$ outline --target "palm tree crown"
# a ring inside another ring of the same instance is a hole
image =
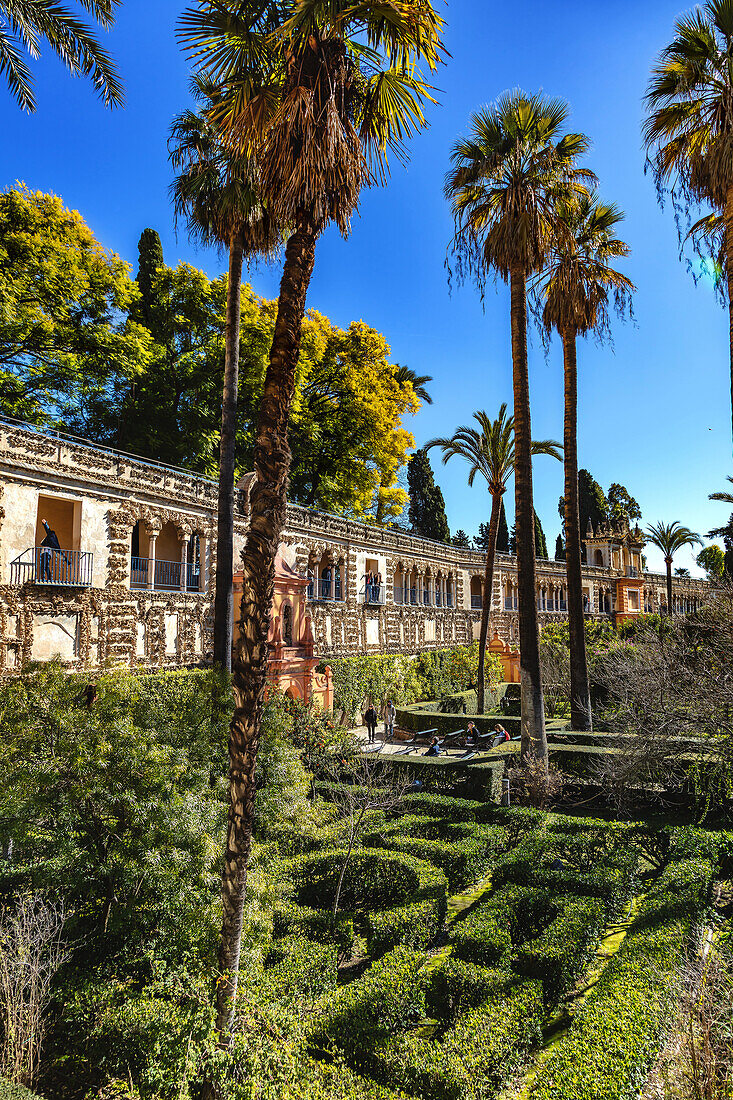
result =
[[[36,108],[32,74],[24,56],[24,52],[35,60],[40,56],[41,38],[45,40],[73,75],[88,75],[106,106],[120,106],[124,103],[123,89],[110,55],[103,49],[87,25],[55,0],[0,0],[0,74],[5,77],[11,94],[22,109],[32,113]],[[107,29],[114,23],[114,11],[120,0],[78,0],[80,7],[90,13],[102,28]]]
[[[452,167],[445,179],[444,192],[451,204],[456,230],[452,248],[458,262],[458,276],[473,275],[482,287],[487,270],[494,268],[505,281],[514,267],[529,275],[543,265],[547,252],[561,230],[557,209],[558,199],[585,193],[585,183],[594,179],[591,173],[576,166],[576,160],[588,150],[589,140],[581,134],[560,134],[569,113],[563,101],[516,92],[503,96],[494,107],[485,107],[471,117],[468,137],[457,140],[451,154]]]
[[[676,21],[674,39],[663,51],[651,75],[646,97],[648,114],[644,129],[644,138],[657,180],[661,184],[671,181],[688,200],[710,202],[719,209],[724,207],[733,178],[733,8],[729,0],[711,0],[703,6]]]
[[[506,490],[507,481],[514,469],[514,418],[507,414],[507,404],[502,402],[497,418],[493,420],[482,410],[473,414],[480,429],[460,425],[452,437],[440,437],[433,439],[426,444],[426,450],[439,446],[443,450],[442,461],[445,465],[451,457],[458,456],[469,462],[468,485],[473,486],[476,475],[480,473],[485,479],[492,495],[503,495]],[[532,441],[532,454],[548,454],[560,460],[562,455],[562,445],[554,440]]]
[[[396,382],[400,385],[409,384],[420,401],[426,404],[432,405],[433,401],[426,387],[427,383],[433,382],[433,376],[421,376],[408,367],[397,363],[394,377]]]
[[[176,217],[185,217],[191,236],[204,244],[230,244],[233,235],[237,235],[247,256],[271,253],[283,239],[260,199],[256,163],[244,154],[237,154],[223,144],[207,113],[218,100],[218,89],[200,77],[193,77],[191,91],[200,109],[200,113],[187,109],[173,120],[168,146],[171,163],[179,172],[170,187]]]
[[[435,70],[443,51],[441,36],[443,22],[428,0],[391,4],[345,0],[275,0],[267,4],[234,0],[200,0],[180,18],[180,42],[212,82],[223,88],[222,98],[209,114],[230,145],[257,156],[261,166],[262,194],[281,224],[298,224],[305,217],[318,233],[333,219],[345,234],[363,186],[386,174],[388,149],[403,158],[405,140],[426,124],[423,103],[433,100],[432,90],[418,67],[420,62]]]
[[[674,554],[687,545],[702,544],[700,536],[676,521],[671,524],[658,523],[654,525],[649,525],[646,531],[649,541],[663,553],[666,564],[671,564]]]
[[[562,222],[562,233],[550,249],[546,267],[537,284],[544,301],[542,320],[548,333],[553,327],[560,333],[585,334],[590,331],[607,329],[609,322],[609,302],[612,296],[620,312],[628,305],[634,286],[630,280],[611,266],[613,259],[629,256],[630,248],[615,236],[615,229],[624,216],[615,205],[602,203],[594,193],[577,196],[574,202],[558,202],[557,212]]]

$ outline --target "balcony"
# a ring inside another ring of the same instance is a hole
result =
[[[365,585],[360,594],[363,604],[379,606],[384,605],[385,601],[385,589],[384,585]]]
[[[342,586],[340,580],[332,581],[325,579],[319,580],[311,580],[308,585],[307,590],[307,597],[310,602],[318,602],[322,601],[335,602],[343,602]]]
[[[483,605],[483,600],[481,595],[471,595],[471,609],[482,609]]]
[[[201,591],[201,577],[199,568],[191,563],[186,565],[185,587],[181,585],[183,563],[156,559],[132,557],[130,585],[131,589],[150,589],[158,591]]]
[[[30,582],[58,587],[88,587],[92,586],[93,568],[93,553],[74,550],[53,549],[46,546],[40,546],[28,549],[11,562],[11,584],[18,585]]]

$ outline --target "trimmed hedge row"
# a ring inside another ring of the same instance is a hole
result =
[[[539,1037],[543,1009],[540,983],[520,981],[505,972],[489,971],[486,991],[480,1003],[459,1013],[444,1031],[439,1028],[434,1039],[427,1038],[416,1030],[393,1035],[376,1046],[373,1057],[375,1075],[392,1088],[402,1088],[424,1100],[485,1100],[517,1068],[523,1055]]]
[[[261,985],[262,998],[267,1001],[314,999],[336,989],[338,977],[337,954],[333,945],[317,943],[309,939],[289,937],[276,941],[267,959]]]
[[[418,792],[406,795],[397,808],[396,814],[422,815],[433,818],[449,818],[456,822],[475,821],[477,812],[484,806],[482,802],[436,794]]]
[[[587,964],[603,932],[606,914],[603,902],[597,898],[559,897],[554,900],[560,912],[556,919],[537,937],[519,946],[512,964],[519,974],[542,982],[546,1004],[552,1004],[570,986]]]
[[[401,818],[391,826],[365,835],[363,843],[368,846],[406,852],[436,865],[445,871],[451,891],[465,887],[479,880],[495,865],[499,856],[506,848],[506,833],[500,828],[466,823],[452,823],[442,819],[421,818],[409,815]]]
[[[509,885],[493,893],[452,925],[450,937],[456,958],[484,965],[500,961],[508,964],[514,947],[534,938],[558,916],[558,902],[550,891]]]
[[[401,943],[424,948],[442,926],[446,911],[447,879],[443,872],[433,865],[399,852],[370,849],[353,851],[346,874],[342,893],[344,908],[334,924],[330,909],[346,851],[337,848],[283,862],[281,869],[282,878],[291,885],[296,898],[275,908],[275,928],[277,935],[290,934],[337,943],[343,950],[353,945],[355,923],[366,933],[370,954],[380,954]]]
[[[708,903],[713,867],[708,861],[690,860],[668,866],[645,899],[628,935],[578,1011],[569,1034],[558,1043],[538,1073],[532,1095],[534,1100],[636,1100],[658,1048],[661,1035],[669,1014],[672,983],[691,930]]]
[[[421,967],[419,957],[399,947],[370,968],[362,980],[341,989],[312,1028],[312,1041],[318,1050],[341,1049],[357,1072],[366,1072],[391,1089],[403,1089],[426,1100],[457,1100],[484,1097],[511,1072],[521,1056],[538,1037],[542,1012],[541,986],[533,982],[520,982],[505,971],[490,971],[447,960],[438,970],[428,974]],[[424,1026],[429,1011],[439,1015],[432,1031]]]

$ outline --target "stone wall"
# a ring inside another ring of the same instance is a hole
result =
[[[58,656],[68,664],[86,667],[109,661],[135,667],[176,667],[210,661],[215,569],[216,483],[209,479],[67,438],[0,420],[0,671],[11,671],[27,660]],[[281,547],[283,559],[300,573],[313,575],[314,589],[309,605],[317,653],[324,657],[358,653],[409,652],[466,643],[478,636],[485,555],[291,505]],[[13,565],[37,545],[40,499],[73,503],[78,545],[68,549],[94,555],[89,587],[57,586],[30,580],[19,584]],[[186,588],[186,566],[180,567],[180,591],[135,587],[131,573],[132,530],[139,523],[153,558],[158,535],[166,524],[168,546],[173,529],[185,564],[189,538],[196,534],[200,549],[200,591]],[[516,559],[498,554],[491,600],[492,628],[507,642],[517,641]],[[563,618],[564,563],[538,561],[538,596],[541,624]],[[588,615],[610,619],[620,571],[595,566],[583,570]],[[706,582],[675,577],[675,598],[683,609],[691,609],[706,597]],[[643,607],[657,612],[666,597],[664,576],[644,574]],[[239,558],[247,528],[248,498],[245,486],[239,491],[235,527],[235,563]],[[340,599],[320,599],[317,583],[324,567],[341,576]],[[365,602],[365,574],[371,570],[382,575],[378,604]]]

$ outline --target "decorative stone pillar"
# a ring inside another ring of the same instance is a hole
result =
[[[148,566],[147,588],[154,591],[155,585],[155,574],[156,552],[156,546],[158,531],[152,532],[152,530],[149,534]]]
[[[180,557],[181,565],[181,569],[179,585],[180,590],[185,593],[187,590],[187,564],[188,566],[187,555],[188,540],[185,533],[179,533]]]

